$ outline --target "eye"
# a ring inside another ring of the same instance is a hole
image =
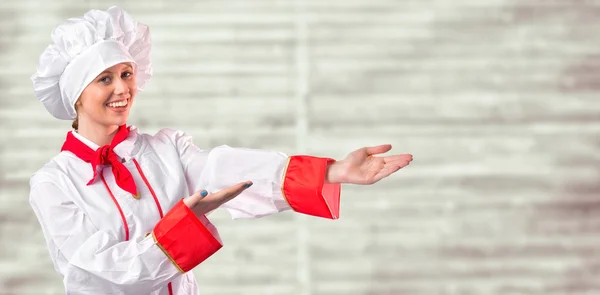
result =
[[[105,77],[100,78],[99,82],[106,84],[109,84],[111,82],[111,78],[109,76],[105,76]]]
[[[132,72],[128,71],[127,71],[122,74],[122,78],[127,78],[132,76],[133,74]]]

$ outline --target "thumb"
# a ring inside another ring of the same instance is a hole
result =
[[[376,146],[370,147],[365,147],[365,151],[370,155],[377,154],[379,154],[387,152],[392,148],[391,144],[385,144],[383,145]]]
[[[200,190],[195,192],[190,196],[188,197],[183,200],[186,205],[191,209],[194,208],[199,201],[208,195],[208,192],[205,190]]]

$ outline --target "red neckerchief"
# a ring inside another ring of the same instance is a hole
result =
[[[113,148],[127,138],[130,131],[128,126],[122,125],[119,128],[110,145],[106,145],[99,148],[95,151],[79,140],[70,132],[68,133],[65,141],[60,151],[69,151],[71,152],[84,161],[91,164],[94,173],[92,179],[86,184],[89,185],[95,181],[97,175],[97,171],[96,167],[99,165],[108,165],[112,166],[112,171],[118,186],[134,195],[137,195],[136,185],[131,173],[129,171],[120,161]]]

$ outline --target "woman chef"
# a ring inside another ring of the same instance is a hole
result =
[[[190,271],[221,248],[222,242],[216,229],[204,215],[219,207],[226,208],[233,218],[257,218],[288,210],[309,215],[332,219],[339,218],[340,183],[372,184],[409,164],[412,155],[377,157],[371,155],[389,152],[391,145],[361,148],[351,153],[342,160],[301,155],[289,156],[276,152],[222,146],[207,150],[196,147],[189,136],[179,130],[163,129],[154,135],[144,134],[135,127],[127,125],[127,120],[138,90],[143,88],[151,76],[149,29],[119,8],[112,7],[105,11],[91,10],[80,18],[73,18],[58,26],[52,33],[53,43],[41,54],[37,71],[32,77],[35,96],[55,118],[73,121],[73,130],[68,132],[61,151],[30,178],[30,203],[41,225],[55,269],[63,276],[66,294],[199,294],[197,282]]]

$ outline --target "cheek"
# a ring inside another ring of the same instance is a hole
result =
[[[130,97],[131,95],[131,100],[133,101],[137,93],[137,88],[135,84],[131,86],[130,86],[129,91]]]
[[[133,78],[127,82],[130,94],[133,96],[137,93],[137,87],[136,80],[137,79]]]
[[[82,94],[80,99],[83,109],[90,111],[94,109],[100,109],[105,107],[104,104],[109,97],[111,92],[106,89],[108,87],[100,87],[93,85],[91,85],[86,88]]]

